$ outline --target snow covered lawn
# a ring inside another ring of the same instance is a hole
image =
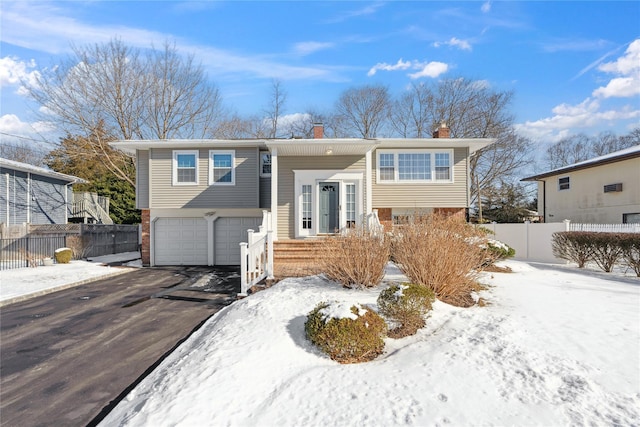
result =
[[[491,287],[481,295],[491,303],[487,307],[457,308],[437,301],[425,327],[414,336],[398,340],[386,339],[386,353],[370,363],[343,366],[327,358],[304,338],[304,324],[307,314],[322,300],[350,301],[373,305],[381,288],[367,291],[346,290],[317,276],[287,280],[223,309],[162,363],[107,416],[102,425],[176,426],[266,425],[270,426],[507,425],[638,425],[640,421],[640,280],[588,274],[509,261],[514,273],[488,273],[484,280]]]
[[[0,305],[43,294],[81,284],[95,279],[125,272],[127,270],[120,268],[112,268],[103,264],[106,263],[139,258],[138,251],[92,258],[91,261],[72,261],[67,264],[56,264],[49,266],[41,266],[34,268],[25,268],[5,270],[0,271]],[[134,266],[141,266],[140,262],[127,265]]]

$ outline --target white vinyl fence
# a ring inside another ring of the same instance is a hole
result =
[[[494,238],[507,244],[517,252],[513,259],[530,261],[556,263],[567,263],[564,260],[554,257],[552,249],[552,236],[554,232],[569,231],[619,232],[640,232],[640,224],[582,224],[566,221],[558,223],[543,223],[485,224],[481,226],[495,232]]]

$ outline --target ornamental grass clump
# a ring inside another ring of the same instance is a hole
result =
[[[424,286],[408,283],[402,284],[395,284],[382,291],[377,300],[379,311],[382,315],[394,322],[397,326],[389,331],[388,336],[392,338],[400,338],[413,335],[421,328],[425,326],[425,316],[431,309],[435,296],[432,290]]]
[[[382,234],[373,233],[364,227],[360,226],[348,230],[342,235],[326,239],[323,245],[321,261],[324,274],[330,279],[339,283],[348,288],[356,288],[373,287],[380,283],[385,273],[385,267],[390,257],[390,241],[388,237]]]
[[[462,220],[452,216],[448,217],[436,214],[412,217],[409,222],[395,230],[392,248],[393,257],[398,266],[412,283],[426,286],[434,292],[437,298],[444,302],[457,306],[468,307],[474,305],[475,301],[471,294],[477,287],[478,267],[482,265],[486,254],[482,245],[469,242],[479,242],[485,238],[484,233],[467,224]]]
[[[386,323],[377,313],[358,304],[334,302],[321,302],[308,314],[305,326],[306,337],[333,360],[344,364],[365,362],[373,359],[383,352],[384,346],[383,339],[386,333]]]

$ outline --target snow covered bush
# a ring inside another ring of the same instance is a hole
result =
[[[432,290],[438,299],[453,305],[466,307],[476,304],[471,294],[477,288],[478,267],[484,263],[485,251],[479,244],[469,244],[470,241],[484,239],[484,233],[467,224],[459,218],[433,214],[432,215],[412,217],[408,223],[394,231],[392,250],[393,257],[397,265],[412,283],[426,286]]]
[[[635,272],[638,277],[640,277],[640,233],[625,233],[621,239],[622,258],[627,266],[628,266]]]
[[[622,257],[622,247],[621,243],[624,238],[624,233],[592,232],[590,237],[592,248],[592,259],[604,272],[611,272],[616,263]]]
[[[72,250],[69,248],[59,248],[54,252],[55,258],[57,263],[64,264],[68,263],[71,261],[73,254]]]
[[[332,359],[340,363],[357,363],[371,360],[381,354],[384,348],[383,338],[386,333],[386,323],[377,313],[358,304],[334,302],[321,302],[308,314],[305,326],[306,337]]]
[[[384,276],[386,264],[389,260],[390,242],[386,236],[373,234],[362,226],[349,229],[344,235],[326,239],[323,246],[323,251],[321,259],[323,272],[328,278],[337,282],[348,288],[363,287],[372,287],[378,285]]]
[[[435,296],[432,290],[424,286],[408,283],[402,284],[395,284],[382,291],[377,299],[377,303],[379,310],[382,315],[396,323],[398,326],[388,332],[390,338],[400,338],[415,334],[418,329],[424,327],[425,323],[424,317],[431,309]]]

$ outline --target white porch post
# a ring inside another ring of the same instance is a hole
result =
[[[372,151],[371,149],[366,152],[365,157],[365,173],[366,189],[365,191],[366,195],[365,212],[365,216],[366,216],[372,213]]]
[[[241,291],[239,296],[247,296],[248,286],[247,269],[247,265],[248,245],[245,241],[240,243],[241,259]]]
[[[273,242],[273,230],[269,230],[267,233],[267,269],[266,273],[268,279],[274,279],[274,265]]]
[[[215,248],[214,244],[215,238],[215,231],[214,222],[220,217],[214,212],[208,212],[204,217],[207,222],[207,234],[208,232],[207,241],[207,257],[208,265],[211,266],[215,265]]]
[[[278,157],[277,148],[273,148],[271,154],[271,222],[270,226],[273,232],[272,235],[273,240],[278,240],[277,234],[278,212]]]

